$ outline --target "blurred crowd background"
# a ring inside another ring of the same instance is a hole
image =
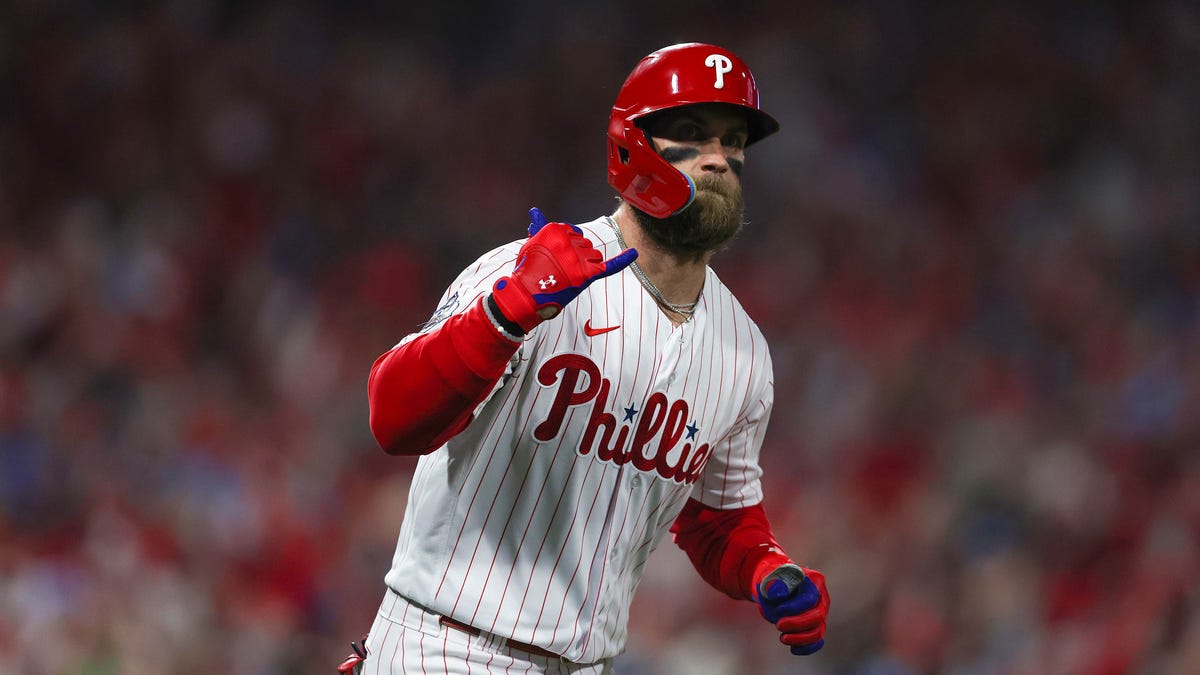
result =
[[[754,608],[707,587],[669,540],[656,552],[636,599],[628,651],[616,664],[625,675],[825,673],[1085,674],[1200,673],[1200,8],[1183,0],[1116,3],[736,2],[287,2],[11,0],[0,7],[0,673],[329,673],[373,622],[415,461],[384,456],[366,427],[366,376],[373,360],[430,315],[444,286],[483,250],[520,237],[535,204],[556,220],[587,221],[617,206],[604,174],[606,115],[624,77],[642,55],[673,42],[699,40],[729,46],[749,63],[783,132],[750,150],[745,175],[749,226],[713,264],[773,344],[777,401],[763,456],[768,509],[783,545],[805,564],[825,571],[833,600],[826,649],[809,659],[792,658]]]

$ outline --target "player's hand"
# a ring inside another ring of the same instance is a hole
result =
[[[759,583],[757,598],[762,615],[776,626],[781,633],[780,641],[789,646],[794,655],[810,655],[823,648],[826,623],[830,602],[824,575],[818,571],[788,564],[778,567]]]
[[[351,646],[353,651],[337,668],[338,675],[360,675],[363,670],[365,661],[368,655],[369,651],[366,646],[367,634],[362,637],[362,644],[361,648],[357,642],[352,641]]]
[[[631,247],[606,261],[577,226],[560,222],[549,223],[537,207],[530,210],[531,222],[528,239],[519,251],[513,274],[498,279],[493,287],[492,296],[504,317],[527,332],[543,321],[554,316],[593,282],[621,271],[636,259],[637,251]]]

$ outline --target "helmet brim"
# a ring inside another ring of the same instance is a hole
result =
[[[647,130],[657,118],[666,116],[685,108],[695,105],[718,105],[735,109],[746,117],[748,135],[746,145],[748,146],[779,131],[781,126],[772,116],[758,109],[734,103],[704,101],[686,102],[676,105],[643,111],[627,117],[640,128]]]

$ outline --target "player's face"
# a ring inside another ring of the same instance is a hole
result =
[[[699,104],[671,110],[656,117],[648,125],[646,130],[659,153],[676,168],[688,174],[697,182],[708,175],[731,185],[738,185],[744,160],[745,147],[749,134],[745,116],[734,107],[721,104]]]
[[[722,248],[737,235],[743,223],[743,205],[740,180],[748,131],[745,116],[735,108],[718,104],[701,104],[673,110],[657,117],[648,124],[646,130],[659,154],[677,169],[691,176],[696,186],[695,201],[682,212],[664,219],[657,219],[635,209],[640,225],[655,243],[672,252],[687,256],[700,256]]]

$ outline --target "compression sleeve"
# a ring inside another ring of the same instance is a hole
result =
[[[421,455],[433,451],[467,427],[476,408],[491,392],[521,343],[504,336],[488,315],[481,300],[467,310],[448,319],[438,328],[397,346],[378,358],[372,367],[368,381],[369,423],[373,435],[385,452],[394,455]]]
[[[736,599],[756,600],[757,585],[764,577],[780,565],[793,562],[782,550],[772,532],[762,504],[734,509],[722,510],[707,506],[690,498],[670,529],[675,543],[685,552],[703,579],[717,589]]]

